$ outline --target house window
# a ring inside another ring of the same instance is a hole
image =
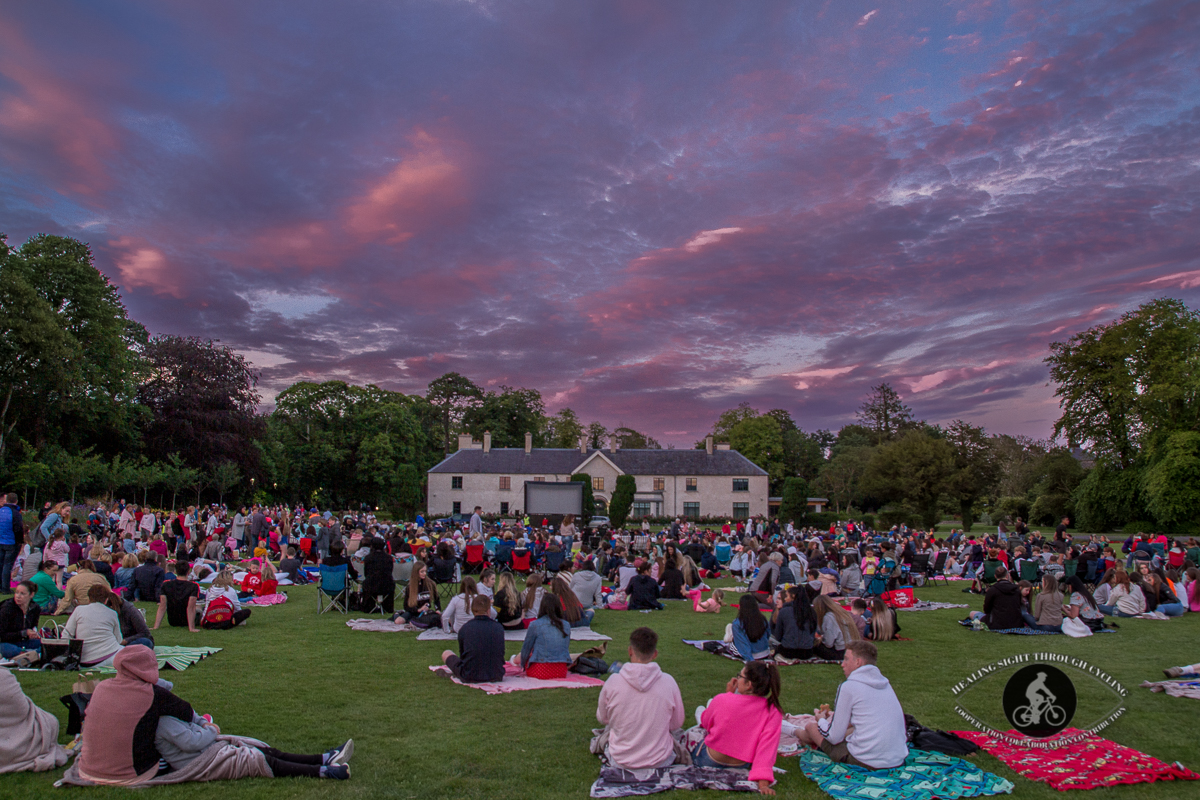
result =
[[[545,482],[545,477],[543,476],[538,476],[534,477],[534,482]]]
[[[700,515],[700,504],[697,502],[685,502],[683,505],[683,513],[686,518],[698,518]]]
[[[686,491],[690,492],[694,492],[698,491],[697,482],[697,478],[690,477],[686,479]]]
[[[653,480],[653,491],[663,491],[665,488],[665,479],[662,477],[655,477]]]
[[[604,477],[592,477],[592,485],[593,491],[604,491]]]
[[[733,503],[733,519],[749,519],[749,503]]]
[[[511,490],[511,476],[500,476],[499,479],[499,490],[503,491],[507,491]]]
[[[509,512],[509,502],[500,502],[500,512],[502,516],[506,516]]]
[[[463,487],[463,476],[452,476],[451,481],[451,489],[461,490]]]
[[[651,515],[651,503],[646,501],[635,501],[632,505],[631,512],[631,516],[635,518],[643,517],[647,517]]]
[[[732,491],[737,492],[749,492],[749,480],[746,478],[734,478],[732,481]]]
[[[452,505],[452,513],[456,515],[461,514],[461,501],[455,501]]]

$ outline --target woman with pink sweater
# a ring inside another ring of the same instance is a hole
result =
[[[707,732],[706,739],[692,751],[693,765],[720,768],[749,768],[749,779],[757,782],[760,793],[773,796],[774,766],[781,734],[782,712],[779,699],[780,678],[777,666],[760,661],[750,661],[728,683],[726,692],[715,696],[701,713],[700,724]]]

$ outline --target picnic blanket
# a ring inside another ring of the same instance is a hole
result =
[[[350,619],[345,624],[352,629],[359,631],[382,632],[415,632],[421,629],[406,623],[399,623],[386,619]]]
[[[714,653],[739,662],[744,660],[737,651],[733,644],[719,640],[688,640],[684,639],[683,642],[706,652],[705,645],[710,641],[714,642],[719,648]],[[798,659],[790,659],[774,656],[773,657],[761,660],[783,666],[803,664],[839,664],[843,662],[816,658],[802,660]]]
[[[689,766],[679,766],[638,770],[630,770],[609,766],[602,766],[598,780],[593,783],[590,792],[591,798],[616,798],[647,795],[672,790],[693,790],[706,789],[732,791],[758,792],[757,784],[749,779],[747,770]]]
[[[570,639],[574,641],[611,641],[611,637],[596,632],[589,628],[572,628]],[[446,632],[440,628],[431,628],[420,634],[417,639],[421,641],[457,641],[457,633]],[[524,641],[526,633],[525,629],[505,630],[505,641]],[[358,631],[363,628],[354,628]]]
[[[1152,782],[1160,780],[1198,780],[1200,776],[1178,763],[1168,764],[1138,751],[1075,728],[1067,728],[1055,736],[1037,741],[1050,743],[1056,738],[1072,738],[1083,735],[1083,740],[1051,749],[1022,747],[977,731],[955,731],[958,735],[971,740],[1027,779],[1049,784],[1056,790],[1092,789],[1106,786]],[[1008,736],[1021,738],[1017,731],[1007,731]]]
[[[1141,688],[1148,688],[1157,693],[1165,692],[1168,696],[1200,699],[1200,679],[1191,679],[1167,680],[1154,682],[1146,681],[1141,684]]]
[[[127,786],[144,786],[220,780],[233,780],[250,777],[273,777],[273,773],[267,764],[263,752],[257,748],[266,744],[256,739],[220,734],[217,740],[185,767]],[[53,785],[57,787],[68,786],[103,786],[80,775],[78,758],[65,772],[62,778]]]
[[[258,606],[268,606],[286,603],[288,599],[288,595],[283,593],[274,593],[255,597],[248,599],[246,603]]]
[[[167,668],[182,671],[201,660],[215,653],[220,652],[223,648],[205,647],[191,647],[156,645],[154,650],[160,670]],[[115,674],[116,670],[112,667],[92,667],[87,670],[107,674]]]
[[[1063,635],[1061,630],[1047,631],[1023,627],[1021,628],[999,629],[994,629],[988,628],[985,632],[1014,635]],[[964,627],[968,628],[972,628],[971,620],[959,620],[958,623]],[[1113,629],[1105,628],[1093,633],[1115,633]]]
[[[922,600],[917,600],[913,605],[897,607],[896,610],[913,611],[924,611],[957,608],[969,608],[968,604],[959,604]]]
[[[604,686],[604,681],[596,678],[568,673],[567,678],[546,680],[527,677],[522,669],[510,662],[505,662],[505,678],[500,682],[476,683],[465,683],[453,675],[448,667],[441,665],[429,666],[431,671],[445,675],[457,684],[480,689],[491,695],[510,693],[517,691],[556,688],[578,688]]]
[[[824,791],[838,800],[861,798],[899,800],[930,800],[937,798],[977,797],[1012,792],[1014,785],[1004,778],[984,771],[968,761],[941,753],[911,749],[903,765],[894,769],[871,770],[834,762],[819,750],[806,749],[799,756],[802,771]]]

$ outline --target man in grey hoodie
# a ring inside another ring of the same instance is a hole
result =
[[[824,706],[819,713],[817,721],[806,725],[803,732],[797,730],[797,738],[820,749],[834,761],[874,769],[886,769],[900,766],[907,757],[906,728],[902,708],[889,682],[876,666],[877,648],[870,641],[852,641],[847,643],[843,665],[846,681],[839,687],[833,712]]]
[[[585,561],[581,569],[571,576],[571,587],[577,598],[585,610],[604,606],[602,590],[602,578],[595,572],[594,563],[590,559]]]

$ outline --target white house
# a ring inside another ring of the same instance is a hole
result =
[[[532,434],[526,434],[525,448],[492,448],[488,432],[481,443],[460,435],[459,450],[428,471],[428,512],[432,516],[471,512],[478,505],[486,513],[506,515],[521,510],[526,481],[568,481],[573,474],[586,473],[591,479],[598,514],[605,514],[619,475],[633,475],[637,486],[630,517],[650,516],[748,518],[767,514],[768,474],[738,452],[707,438],[705,450],[620,449],[612,439],[608,450],[588,449],[583,442],[579,449],[532,448]]]

